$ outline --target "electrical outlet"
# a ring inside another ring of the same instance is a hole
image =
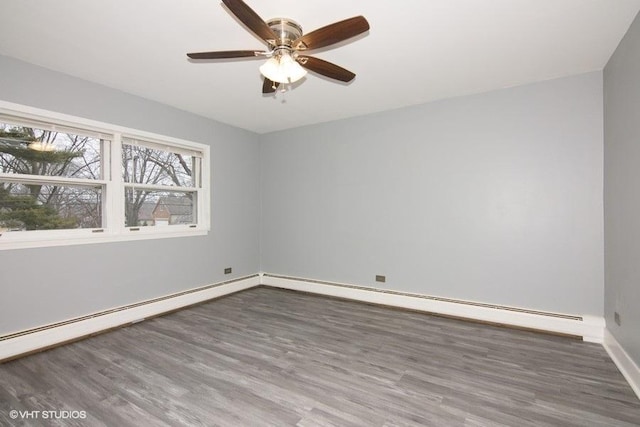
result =
[[[375,278],[376,281],[379,282],[384,282],[382,283],[386,282],[386,276],[382,275],[376,275]]]
[[[231,274],[232,272],[232,268],[230,267],[224,269],[224,274]]]
[[[614,312],[614,319],[615,323],[619,326],[621,326],[621,318],[619,313],[618,312]]]

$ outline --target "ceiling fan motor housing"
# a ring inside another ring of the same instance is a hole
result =
[[[275,18],[266,22],[269,27],[271,28],[278,38],[272,43],[268,41],[272,49],[283,48],[287,48],[287,50],[291,50],[293,41],[301,37],[303,33],[302,28],[298,23],[288,18]]]

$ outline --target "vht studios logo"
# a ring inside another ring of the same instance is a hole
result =
[[[56,410],[35,410],[27,411],[11,410],[9,414],[12,419],[86,419],[86,411],[78,411]]]

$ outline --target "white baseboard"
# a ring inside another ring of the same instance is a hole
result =
[[[259,285],[260,279],[258,275],[228,281],[197,288],[134,304],[109,310],[51,325],[5,336],[0,338],[0,362],[21,355],[70,341],[113,328],[136,322],[180,308],[254,287]]]
[[[640,399],[640,369],[636,363],[631,358],[620,344],[607,328],[605,329],[603,346],[611,358],[625,378],[639,399]]]
[[[264,273],[260,275],[262,285],[343,298],[365,302],[476,320],[563,334],[583,337],[584,341],[599,343],[603,343],[605,322],[603,318],[595,316],[575,316],[520,309],[516,308],[454,300],[423,295],[371,288],[347,284],[326,282],[308,279],[281,276]]]

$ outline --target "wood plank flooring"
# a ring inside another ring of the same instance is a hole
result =
[[[57,426],[516,426],[640,426],[640,402],[601,346],[561,337],[508,329],[269,288],[256,288],[136,325],[0,365],[0,425]],[[86,411],[86,419],[11,419],[9,411]]]

